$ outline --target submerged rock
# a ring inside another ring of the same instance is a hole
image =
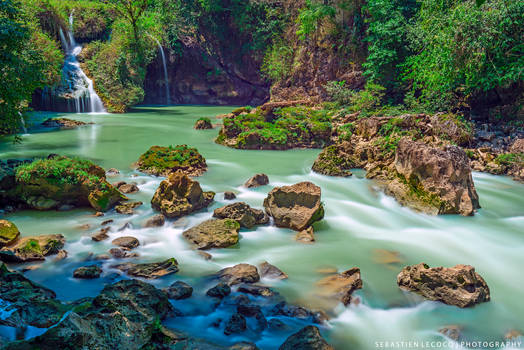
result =
[[[461,327],[456,325],[451,325],[440,328],[438,331],[445,336],[455,341],[459,340],[461,336]]]
[[[303,350],[334,350],[334,348],[327,343],[323,338],[320,333],[318,327],[312,326],[307,326],[302,329],[296,333],[287,338],[285,342],[279,347],[279,350],[294,350],[298,349]]]
[[[490,291],[484,279],[475,271],[474,267],[467,265],[457,265],[450,268],[440,267],[430,268],[427,264],[421,263],[420,264],[404,267],[397,277],[397,283],[401,289],[417,293],[430,300],[441,301],[447,304],[457,306],[462,308],[472,306],[478,303],[490,301]]]
[[[179,218],[206,207],[212,202],[215,194],[214,192],[203,192],[198,182],[191,179],[181,171],[170,175],[169,178],[161,182],[152,199],[151,204],[153,208],[169,218]]]
[[[120,259],[137,257],[140,255],[137,253],[132,253],[127,250],[129,249],[117,248],[111,248],[109,251],[109,253],[112,257],[116,259]]]
[[[313,227],[311,226],[307,228],[298,232],[295,236],[295,240],[298,242],[305,243],[311,243],[315,242],[314,231]]]
[[[275,224],[280,227],[290,228],[297,231],[301,231],[312,225],[313,223],[322,219],[324,215],[324,209],[321,200],[321,188],[310,182],[302,182],[289,186],[277,187],[270,191],[264,202],[264,206],[267,213],[274,218]]]
[[[217,277],[221,280],[225,282],[229,285],[233,285],[241,283],[254,283],[260,281],[260,276],[256,267],[252,265],[243,263],[244,264],[238,264],[231,267],[224,268],[217,273]]]
[[[151,227],[160,227],[164,225],[165,223],[165,216],[162,214],[157,214],[146,220],[145,224],[144,222],[144,227],[148,228]]]
[[[345,305],[348,305],[352,299],[352,293],[356,290],[362,288],[362,282],[359,268],[355,267],[341,273],[327,276],[316,283],[318,290],[317,294],[321,297],[331,299],[335,299],[341,302]]]
[[[92,279],[99,278],[101,273],[102,273],[102,269],[99,266],[95,265],[90,265],[92,266],[88,266],[80,267],[74,270],[73,275],[74,278],[85,279]]]
[[[165,290],[167,294],[170,299],[178,300],[190,298],[194,289],[188,284],[182,281],[177,281],[173,283]]]
[[[19,237],[20,233],[18,229],[15,224],[7,220],[0,220],[0,247],[8,245],[12,243]]]
[[[262,174],[256,174],[248,180],[247,179],[246,183],[243,185],[248,188],[253,188],[262,186],[270,184],[269,183],[269,179],[267,175],[260,173]]]
[[[215,286],[209,289],[206,293],[208,296],[222,299],[223,298],[227,296],[231,293],[231,289],[229,285],[228,284],[224,282],[220,282]]]
[[[225,248],[237,244],[239,240],[239,233],[240,225],[237,221],[229,219],[211,219],[203,222],[198,225],[183,232],[183,237],[195,245],[197,249]]]
[[[266,261],[265,261],[259,265],[259,269],[261,277],[262,277],[281,280],[283,279],[287,279],[288,275],[275,266],[270,264]]]
[[[234,313],[227,322],[224,330],[224,334],[227,335],[242,333],[247,330],[247,324],[246,320],[244,316],[238,313]]]
[[[91,236],[91,239],[94,241],[98,242],[109,238],[108,234],[106,233],[110,231],[110,227],[106,227],[101,229]]]
[[[14,262],[16,263],[32,261],[44,261],[46,256],[57,254],[64,246],[65,242],[64,236],[60,234],[53,234],[49,235],[45,235],[25,237],[18,240],[9,246],[0,249],[0,260],[7,262]]]
[[[139,201],[138,201],[136,202],[128,202],[122,203],[116,206],[115,209],[117,213],[126,215],[130,215],[134,214],[134,209],[142,205],[144,203]]]
[[[128,263],[120,264],[112,266],[112,267],[120,270],[131,276],[135,277],[139,277],[149,279],[154,279],[178,272],[178,263],[175,258],[171,258],[161,262],[149,263],[143,263],[139,264],[135,263]]]
[[[228,218],[236,221],[243,227],[247,228],[251,228],[256,225],[265,224],[269,222],[269,217],[261,210],[251,208],[249,205],[243,202],[236,202],[214,210],[213,216],[219,218],[224,219]]]
[[[202,157],[196,148],[191,148],[186,145],[179,145],[175,146],[164,147],[158,146],[153,146],[145,153],[141,155],[137,163],[138,170],[151,174],[159,176],[168,176],[174,172],[181,171],[187,175],[192,176],[198,176],[203,174],[207,169],[207,165],[204,157]]]

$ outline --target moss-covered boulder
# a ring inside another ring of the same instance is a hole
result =
[[[16,262],[16,263],[32,261],[44,261],[46,256],[57,254],[64,246],[65,242],[64,236],[60,234],[52,234],[50,235],[45,235],[25,237],[18,240],[15,243],[1,249],[0,250],[0,260],[7,262]]]
[[[8,245],[12,243],[19,237],[20,233],[18,229],[15,224],[7,220],[0,220],[0,247]]]
[[[333,176],[348,177],[352,175],[350,169],[356,167],[355,163],[352,160],[351,154],[347,152],[349,144],[347,141],[339,144],[331,145],[323,149],[321,153],[319,154],[312,167],[312,170],[318,173],[325,175]]]
[[[165,216],[169,218],[176,218],[187,215],[195,211],[199,210],[208,206],[213,200],[215,193],[202,191],[199,183],[189,178],[186,174],[179,170],[175,173],[171,174],[168,179],[161,182],[154,195],[151,202],[153,209],[159,211]]]
[[[62,156],[55,156],[45,159],[41,159],[19,166],[15,171],[16,183],[16,196],[28,206],[33,209],[42,210],[56,209],[62,206],[91,207],[98,211],[107,211],[120,201],[128,199],[106,181],[105,170],[88,160],[76,158],[70,158]]]
[[[202,223],[183,232],[183,237],[195,245],[197,249],[225,248],[237,244],[239,240],[239,233],[240,225],[236,220],[230,219],[210,219]]]
[[[218,218],[225,219],[231,219],[236,221],[243,227],[247,228],[251,228],[256,225],[267,224],[269,221],[269,217],[261,210],[252,208],[247,204],[243,202],[236,202],[214,210],[213,216]]]
[[[329,143],[332,132],[331,117],[332,112],[318,108],[313,108],[305,106],[283,106],[270,109],[262,107],[228,116],[223,119],[223,125],[216,140],[217,143],[230,147],[242,149],[260,149],[283,150],[293,148],[319,148]]]
[[[207,169],[207,165],[204,157],[200,154],[196,148],[192,148],[185,145],[179,145],[175,146],[164,147],[160,146],[152,146],[148,151],[141,155],[137,163],[137,167],[140,171],[158,176],[167,176],[179,170],[190,176],[198,176],[203,174]]]
[[[111,266],[126,273],[131,276],[149,279],[154,279],[168,275],[178,272],[178,263],[175,258],[171,258],[160,262],[148,263],[135,264],[137,263],[127,263]]]
[[[81,126],[87,125],[90,124],[94,124],[92,123],[87,123],[82,121],[74,120],[66,118],[50,118],[45,120],[42,124],[42,126],[49,128],[71,129]]]
[[[210,119],[206,117],[202,117],[197,120],[194,126],[195,129],[200,130],[209,129],[213,129],[213,126]]]

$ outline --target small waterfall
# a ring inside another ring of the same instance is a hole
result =
[[[61,85],[54,89],[53,93],[66,99],[69,111],[78,113],[89,112],[106,112],[101,100],[94,89],[93,80],[89,79],[80,66],[77,57],[83,49],[76,42],[73,35],[73,12],[71,12],[69,18],[70,29],[68,31],[66,36],[61,27],[59,31],[61,42],[66,54],[64,65],[62,71],[62,80]]]
[[[171,104],[170,94],[169,85],[168,74],[165,54],[162,46],[160,42],[153,36],[149,34],[150,37],[157,43],[161,56],[163,64],[164,78],[164,82],[166,94],[166,103],[167,105]]]
[[[22,114],[19,111],[20,123],[20,124],[24,134],[27,134],[27,130],[26,126],[25,121]]]

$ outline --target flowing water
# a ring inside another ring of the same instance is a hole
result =
[[[169,81],[165,54],[162,46],[160,42],[156,38],[151,35],[150,36],[156,43],[159,49],[159,51],[161,55],[163,66],[164,79],[164,83],[166,99],[166,105],[170,105],[171,103],[170,93],[169,86]]]
[[[93,217],[92,211],[82,209],[64,212],[22,211],[5,216],[18,226],[23,235],[62,233],[67,239],[68,258],[57,263],[49,259],[39,269],[24,273],[27,277],[54,290],[60,299],[69,300],[96,295],[105,284],[120,278],[109,266],[115,261],[103,261],[104,273],[99,280],[74,280],[71,271],[89,263],[89,253],[106,253],[111,246],[111,240],[121,235],[135,236],[141,241],[139,261],[145,262],[174,257],[179,261],[180,270],[177,274],[152,282],[160,288],[180,279],[196,286],[196,296],[176,305],[191,315],[166,322],[172,327],[192,332],[198,328],[198,335],[222,343],[246,339],[240,336],[229,338],[209,326],[214,317],[222,317],[227,310],[220,309],[214,312],[204,295],[206,280],[201,278],[224,267],[243,262],[257,264],[266,260],[288,273],[288,281],[262,281],[273,287],[291,302],[315,306],[315,282],[323,277],[321,269],[334,268],[340,271],[356,266],[361,268],[364,287],[355,293],[361,303],[347,307],[337,306],[334,317],[320,330],[336,349],[375,349],[384,341],[445,341],[438,329],[448,325],[460,325],[465,340],[500,341],[508,330],[524,328],[523,278],[524,210],[524,186],[506,177],[475,173],[474,179],[482,208],[474,217],[448,216],[433,217],[419,214],[401,206],[375,189],[372,182],[364,178],[364,172],[356,170],[352,178],[333,178],[312,173],[310,167],[320,150],[260,151],[235,150],[214,144],[217,130],[195,130],[191,127],[199,117],[229,112],[232,107],[143,107],[124,115],[64,115],[72,118],[96,123],[73,130],[41,132],[23,136],[23,143],[14,144],[7,141],[0,143],[0,158],[17,158],[43,156],[53,153],[89,158],[105,168],[118,168],[122,173],[109,181],[135,181],[141,191],[128,197],[145,202],[132,217],[109,212],[102,218]],[[211,216],[214,209],[230,202],[223,200],[223,191],[237,191],[238,199],[261,209],[263,200],[272,187],[307,180],[321,186],[326,212],[324,220],[314,225],[317,242],[310,245],[295,243],[293,231],[272,226],[260,226],[251,230],[242,230],[239,245],[233,248],[212,250],[213,259],[207,262],[180,237],[183,230]],[[204,190],[216,191],[215,202],[210,208],[174,222],[170,221],[160,228],[141,228],[141,224],[154,213],[148,202],[162,179],[137,172],[130,167],[151,145],[187,144],[196,147],[207,160],[209,170],[198,179]],[[423,301],[411,294],[401,292],[396,283],[396,276],[403,266],[421,262],[434,266],[474,265],[490,287],[492,300],[466,310],[436,302]],[[265,331],[262,337],[251,337],[263,349],[276,349],[291,332],[272,333]],[[89,237],[106,219],[114,219],[109,241],[93,242]],[[240,186],[252,175],[261,172],[268,174],[271,185],[248,190]],[[287,319],[295,330],[304,325],[299,322]],[[121,231],[117,230],[129,221],[132,226]],[[92,225],[90,230],[82,230],[82,224]],[[451,348],[454,344],[445,344],[442,348]],[[43,330],[33,330],[31,336]]]

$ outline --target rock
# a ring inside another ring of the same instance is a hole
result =
[[[109,251],[109,253],[113,258],[118,259],[130,258],[139,256],[138,253],[130,253],[127,249],[115,248],[111,248]]]
[[[490,291],[484,279],[475,271],[474,267],[467,265],[457,265],[450,268],[440,267],[430,268],[427,264],[421,263],[420,264],[404,267],[397,277],[397,283],[401,289],[414,292],[421,295],[426,298],[432,300],[441,301],[447,304],[457,306],[462,308],[472,306],[478,303],[490,301]]]
[[[278,294],[266,286],[255,285],[251,284],[253,285],[240,285],[238,288],[238,292],[246,294],[255,295],[253,296],[272,297]]]
[[[270,184],[269,183],[269,179],[267,175],[265,174],[256,174],[248,180],[247,179],[246,183],[243,185],[248,188],[253,188],[262,186]]]
[[[403,262],[404,260],[401,256],[399,252],[395,251],[391,251],[383,249],[374,249],[373,252],[373,261],[382,264],[390,266],[393,265],[397,265]]]
[[[20,233],[18,229],[15,224],[7,220],[0,220],[0,247],[2,247],[13,243],[20,235]]]
[[[65,259],[68,255],[67,251],[62,249],[58,251],[54,259],[55,262],[58,261]]]
[[[139,246],[139,240],[134,237],[128,236],[125,236],[114,239],[112,242],[113,245],[115,245],[129,249],[133,249]]]
[[[139,201],[135,202],[128,202],[122,203],[116,206],[115,207],[116,212],[121,214],[130,215],[134,214],[134,209],[139,206],[140,206],[144,203],[142,202]]]
[[[213,129],[213,126],[209,118],[201,118],[197,120],[194,126],[194,128],[198,130],[209,129]]]
[[[67,311],[56,298],[56,294],[51,290],[41,286],[29,280],[19,273],[10,271],[4,264],[0,264],[0,300],[2,300],[2,317],[0,317],[0,325],[18,328],[23,327],[27,325],[42,328],[49,327],[59,322],[63,314]]]
[[[93,215],[96,217],[101,217],[105,215],[103,214],[105,213],[98,211]]]
[[[238,305],[237,306],[237,313],[238,313],[246,317],[254,317],[260,314],[262,314],[262,310],[260,306],[255,304],[243,303]]]
[[[347,306],[351,301],[351,296],[354,291],[362,288],[362,282],[359,268],[355,267],[341,273],[327,276],[316,283],[318,289],[318,295],[324,298],[335,299]]]
[[[222,299],[231,293],[231,289],[229,285],[225,282],[221,282],[207,291],[206,294],[207,295],[211,297],[214,297]]]
[[[300,231],[295,235],[295,239],[297,242],[306,243],[311,243],[315,242],[314,231],[313,227],[309,225],[309,227],[305,229]]]
[[[125,194],[131,194],[135,193],[139,191],[139,189],[137,185],[132,183],[124,183],[117,187],[119,191]]]
[[[227,335],[242,333],[247,330],[247,323],[245,317],[237,313],[234,313],[227,322],[224,330],[224,334]]]
[[[280,320],[276,318],[273,318],[268,321],[268,328],[272,331],[282,331],[288,329],[288,327],[285,323]]]
[[[213,216],[223,219],[230,218],[228,219],[236,220],[242,227],[251,228],[255,225],[267,224],[269,221],[269,217],[261,210],[251,208],[250,206],[243,202],[237,202],[214,210]]]
[[[47,127],[53,128],[70,129],[90,124],[95,124],[93,123],[87,123],[80,121],[70,119],[66,118],[47,118],[42,124],[42,126]],[[59,155],[55,155],[53,156],[57,156]]]
[[[114,177],[120,174],[120,171],[119,170],[114,168],[111,168],[107,170],[106,175],[110,177]]]
[[[279,269],[275,266],[270,264],[266,261],[265,261],[259,265],[259,269],[261,277],[262,277],[281,280],[283,279],[287,279],[288,275]]]
[[[331,176],[347,177],[352,176],[350,169],[357,167],[357,164],[352,161],[352,155],[351,153],[352,149],[349,142],[341,142],[343,143],[327,146],[329,147],[324,148],[315,161],[312,167],[313,171],[320,174]]]
[[[126,273],[131,276],[135,277],[139,277],[149,279],[154,279],[178,272],[178,263],[176,259],[171,258],[161,262],[136,264],[137,263],[127,263],[111,266]]]
[[[440,333],[449,338],[455,341],[458,341],[461,335],[461,327],[456,325],[448,325],[450,326],[446,326],[439,329],[439,333]]]
[[[102,273],[102,269],[99,266],[95,265],[90,265],[92,266],[88,266],[80,267],[74,270],[73,275],[74,278],[85,279],[92,279],[99,278],[101,273]]]
[[[105,227],[96,232],[95,234],[91,236],[92,240],[98,242],[109,238],[108,234],[106,233],[110,231],[110,227]]]
[[[241,283],[254,283],[259,281],[261,279],[255,266],[243,263],[244,264],[238,264],[231,267],[224,268],[217,273],[217,277],[221,280],[225,282],[229,285],[233,285]]]
[[[468,158],[466,154],[461,148],[454,146],[447,146],[443,150],[429,146],[421,142],[415,142],[404,137],[398,144],[394,165],[395,171],[395,178],[386,186],[386,193],[393,196],[403,205],[432,214],[451,214],[472,215],[476,209],[480,208],[477,194],[473,182]]]
[[[305,320],[309,320],[316,323],[322,323],[328,319],[324,313],[316,311],[316,312],[310,310],[303,307],[289,304],[283,301],[275,305],[273,309],[269,312],[271,316],[283,316],[295,318]]]
[[[213,201],[214,196],[214,192],[203,192],[198,182],[191,179],[181,171],[170,175],[168,179],[162,181],[155,193],[151,202],[153,209],[159,211],[168,218],[179,218],[206,207]]]
[[[274,218],[275,224],[279,227],[283,227],[290,228],[297,231],[301,231],[312,225],[315,222],[322,219],[324,215],[324,209],[321,200],[321,188],[310,182],[302,182],[289,186],[277,187],[270,191],[264,202],[264,206],[267,213]]]
[[[103,260],[107,260],[111,259],[111,256],[107,254],[99,254],[95,256],[94,255],[93,260],[98,261]]]
[[[120,227],[120,228],[116,231],[121,232],[127,229],[131,229],[133,227],[131,223],[130,222],[126,222],[125,224]]]
[[[186,145],[178,145],[176,146],[163,147],[159,146],[153,146],[145,153],[141,155],[137,163],[138,169],[143,172],[159,176],[164,176],[168,177],[171,174],[180,171],[189,176],[201,176],[207,169],[207,165],[204,157],[202,157],[196,148],[191,148]]]
[[[101,226],[104,226],[114,222],[114,220],[110,219],[108,220],[106,220],[101,223]]]
[[[14,263],[33,261],[44,261],[46,256],[57,254],[64,246],[65,242],[64,236],[60,234],[52,234],[50,235],[45,235],[25,237],[18,240],[13,244],[7,247],[0,248],[0,260],[7,262],[16,262]]]
[[[230,191],[226,191],[225,193],[224,191],[224,199],[228,200],[232,200],[236,198],[236,194],[235,193]]]
[[[509,149],[510,153],[524,153],[524,138],[517,138],[510,147]]]
[[[162,214],[157,214],[148,219],[144,224],[144,227],[148,228],[151,227],[160,227],[164,225],[165,223],[165,216]]]
[[[523,336],[522,332],[519,331],[515,329],[510,329],[504,336],[504,340],[509,341],[513,341],[517,339],[518,338]]]
[[[203,258],[205,259],[203,260],[210,260],[212,259],[212,255],[206,252],[202,251],[198,251],[197,253]]]
[[[334,350],[334,348],[327,343],[322,337],[318,328],[314,326],[307,326],[302,329],[296,333],[287,338],[285,342],[279,347],[279,350],[294,350],[298,349],[303,350]]]
[[[225,248],[237,244],[239,239],[239,233],[240,225],[235,220],[227,219],[211,219],[203,222],[198,225],[183,232],[183,237],[195,245],[197,249]]]
[[[182,281],[176,281],[167,288],[166,293],[167,293],[169,298],[177,300],[186,299],[192,296],[193,288],[188,284]]]

